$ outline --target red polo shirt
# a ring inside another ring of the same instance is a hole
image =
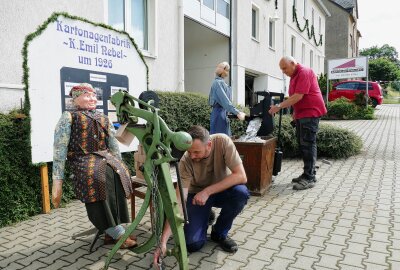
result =
[[[317,80],[317,77],[311,69],[303,66],[297,63],[294,74],[291,76],[289,88],[289,97],[296,93],[303,94],[303,98],[299,101],[296,104],[292,105],[294,109],[294,119],[298,119],[312,117],[320,117],[327,113],[327,112]]]

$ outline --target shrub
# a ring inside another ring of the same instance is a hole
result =
[[[318,83],[322,94],[324,98],[325,98],[327,90],[327,74],[321,73],[318,77]],[[330,80],[329,83],[329,89],[332,89],[332,80]]]
[[[390,83],[390,86],[396,91],[400,91],[400,81],[394,81]]]
[[[25,117],[17,112],[13,112],[9,114],[0,114],[0,202],[0,227],[28,218],[30,216],[40,213],[41,209],[41,187],[39,167],[31,165],[30,158],[31,160],[29,137],[29,119]]]
[[[209,130],[210,126],[210,117],[211,109],[208,103],[208,97],[199,94],[189,93],[163,92],[159,91],[157,93],[160,99],[160,111],[159,113],[172,131],[186,131],[193,125],[201,125]],[[230,120],[232,135],[241,135],[245,133],[247,124],[244,122],[233,119]],[[238,108],[245,111],[247,110],[239,106]]]
[[[318,157],[319,156],[335,158],[347,158],[354,155],[360,153],[363,144],[361,138],[353,132],[349,130],[333,126],[325,123],[321,123],[317,136]]]
[[[359,119],[363,119],[367,120],[374,119],[374,109],[370,106],[366,107],[365,102],[365,95],[366,94],[362,93],[356,96],[355,102],[352,102],[346,98],[342,97],[333,101],[329,103],[327,107],[328,113],[322,119],[341,119],[346,120],[353,119],[351,120]]]
[[[328,112],[326,118],[333,119],[351,119],[352,114],[355,109],[355,105],[354,104],[350,102],[350,100],[344,97],[339,98],[334,101],[329,103],[328,102],[327,110]]]
[[[324,123],[321,123],[317,135],[317,142],[318,156],[322,157],[337,158],[346,158],[358,154],[361,150],[362,146],[362,142],[361,138],[351,131]],[[300,153],[299,152],[295,129],[290,124],[292,119],[288,116],[284,116],[282,120],[281,134],[280,138],[284,157],[287,158],[298,157]],[[278,130],[274,129],[274,136],[277,136]]]
[[[292,117],[285,114],[282,118],[280,140],[284,157],[287,158],[295,157],[299,156],[298,143],[297,143],[295,127],[294,129],[290,123],[292,121]],[[279,117],[277,114],[275,117],[275,126],[273,134],[276,138],[278,135],[278,131]]]

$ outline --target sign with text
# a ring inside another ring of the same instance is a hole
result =
[[[328,80],[337,79],[358,78],[367,77],[368,63],[368,57],[360,57],[358,58],[352,58],[340,59],[328,60]]]
[[[31,131],[32,163],[48,162],[53,160],[53,139],[54,129],[63,111],[74,109],[69,92],[73,86],[82,83],[90,83],[96,89],[98,102],[96,109],[108,115],[111,121],[117,122],[115,107],[111,103],[109,99],[112,94],[120,90],[124,90],[137,97],[142,92],[147,90],[147,66],[131,41],[128,35],[87,22],[59,15],[55,21],[49,23],[40,35],[36,36],[28,45],[29,94],[31,109]],[[121,152],[130,151],[136,149],[136,140],[129,146],[120,145]]]

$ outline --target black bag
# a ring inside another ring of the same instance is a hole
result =
[[[278,134],[277,147],[275,150],[273,168],[273,172],[272,174],[276,177],[281,170],[282,160],[283,156],[283,152],[281,151],[280,142],[281,123],[282,121],[282,108],[279,112],[279,119]],[[282,102],[284,97],[283,94],[280,94],[280,102]]]

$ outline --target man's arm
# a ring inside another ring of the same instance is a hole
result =
[[[271,105],[271,107],[269,111],[270,114],[272,115],[279,111],[280,109],[289,107],[295,104],[301,100],[303,98],[304,94],[295,93],[286,100],[281,103],[280,102],[280,107],[279,107],[275,105]]]
[[[195,205],[205,205],[206,202],[211,195],[221,192],[228,189],[233,186],[247,183],[247,179],[245,171],[242,162],[231,169],[232,174],[231,174],[219,182],[209,186],[204,189],[200,192],[195,195],[192,203]]]

